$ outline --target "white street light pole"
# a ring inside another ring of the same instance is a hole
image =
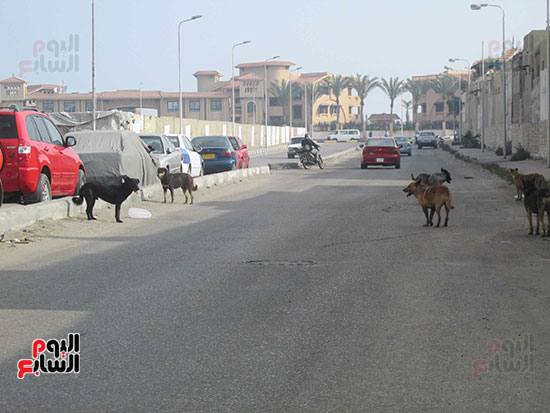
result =
[[[92,52],[91,50],[92,58],[92,128],[95,132],[96,128],[96,106],[95,83],[95,2],[96,1],[92,0],[92,11],[91,15],[92,21]]]
[[[484,41],[482,41],[482,56],[481,69],[482,73],[481,94],[481,149],[484,153],[485,145],[485,107],[484,109],[485,103],[485,75],[484,52]]]
[[[467,65],[468,77],[468,81],[467,104],[467,125],[468,129],[471,129],[470,114],[470,97],[471,75],[471,67],[470,62],[466,59],[456,58],[449,59],[449,63],[450,62],[464,61]]]
[[[292,91],[292,73],[301,69],[302,69],[302,67],[298,67],[293,69],[289,70],[289,100],[290,124],[290,135],[292,135],[292,120],[293,116],[292,112],[293,112]]]
[[[183,134],[183,113],[182,92],[181,69],[181,36],[180,32],[181,26],[184,22],[186,22],[198,19],[202,17],[201,15],[195,15],[190,18],[182,20],[178,24],[178,67],[179,89],[179,94],[178,92],[179,100],[178,104],[179,108],[179,118],[180,134]]]
[[[267,138],[268,118],[268,104],[267,99],[268,101],[267,88],[267,62],[280,58],[281,57],[277,55],[265,60],[264,63],[264,114],[265,132],[265,136],[266,148],[267,146]]]
[[[235,47],[246,44],[250,43],[252,41],[247,40],[239,43],[234,44],[232,47],[232,136],[235,136],[235,91],[234,70],[234,51]]]
[[[479,10],[484,7],[495,7],[500,9],[502,13],[502,37],[503,35],[502,44],[502,77],[503,99],[503,137],[504,141],[503,154],[505,160],[507,157],[507,122],[506,120],[507,116],[506,81],[506,60],[505,29],[505,14],[504,10],[501,6],[497,5],[490,4],[484,3],[477,3],[470,6],[472,10]]]
[[[462,101],[460,97],[460,103],[459,120],[458,137],[460,141],[462,138],[462,111]],[[461,92],[461,88],[462,78],[463,77],[459,76],[459,89]],[[447,76],[449,70],[453,70],[452,68],[448,66],[444,66],[444,67],[447,71]],[[454,111],[456,112],[456,110],[453,104]],[[456,127],[456,124],[452,126]],[[451,59],[448,60],[451,61]]]

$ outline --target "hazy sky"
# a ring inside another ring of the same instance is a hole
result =
[[[472,11],[467,0],[242,0],[238,1],[220,0],[96,0],[96,90],[139,89],[141,81],[144,90],[178,91],[177,56],[177,25],[179,21],[199,13],[204,18],[182,24],[183,68],[183,91],[196,91],[196,83],[192,73],[198,70],[219,70],[227,80],[231,75],[231,46],[246,39],[253,42],[235,49],[235,63],[264,60],[276,54],[301,66],[304,72],[324,71],[348,75],[359,73],[380,77],[402,77],[441,72],[449,57],[459,57],[473,61],[481,57],[481,41],[485,39],[486,49],[499,47],[502,36],[501,13],[496,7]],[[91,91],[91,0],[0,0],[1,30],[3,41],[0,78],[19,74],[20,66],[31,67],[41,55],[48,62],[55,52],[39,49],[51,40],[68,43],[70,35],[78,35],[79,42],[78,59],[78,71],[65,72],[41,70],[23,73],[21,77],[30,83],[65,83],[71,91]],[[502,0],[493,2],[506,10],[507,39],[520,43],[530,30],[545,28],[546,0]],[[376,91],[367,98],[366,113],[389,111],[389,103],[381,91]]]

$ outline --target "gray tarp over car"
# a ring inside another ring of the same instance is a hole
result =
[[[64,135],[71,131],[93,130],[92,122],[93,118],[91,112],[50,112],[49,116]],[[101,111],[96,112],[96,130],[132,130],[136,120],[134,114],[117,110]]]
[[[148,152],[145,145],[135,132],[124,130],[115,131],[88,131],[70,132],[65,136],[75,136],[76,144],[73,148],[78,154],[85,166],[88,182],[98,182],[109,185],[120,183],[119,176],[126,175],[132,178],[138,178],[143,186],[159,183],[157,176],[158,160]]]

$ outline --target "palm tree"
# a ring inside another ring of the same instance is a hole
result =
[[[309,112],[313,114],[313,110],[314,104],[322,95],[320,88],[313,83],[304,83],[304,90],[306,102],[306,106]],[[313,133],[313,118],[311,115],[311,133]],[[307,130],[307,125],[305,125],[305,126]]]
[[[388,81],[383,78],[379,86],[386,94],[390,100],[390,132],[393,136],[393,114],[394,102],[396,98],[406,91],[405,86],[405,82],[397,77],[390,77]]]
[[[353,77],[349,77],[349,85],[354,89],[355,89],[360,100],[361,129],[364,136],[365,132],[366,124],[364,118],[364,108],[365,100],[369,93],[373,90],[379,85],[377,77],[370,78],[368,75],[361,76],[360,73]]]
[[[277,80],[271,83],[268,89],[270,95],[274,96],[279,98],[281,105],[283,109],[283,117],[285,122],[288,122],[288,118],[290,113],[289,108],[290,110],[290,83],[283,78],[280,83],[279,80]],[[292,90],[293,100],[296,96],[300,97],[303,93],[303,86],[295,82],[292,82]]]
[[[432,80],[431,85],[431,89],[440,96],[443,101],[443,120],[442,127],[444,137],[446,134],[446,123],[448,107],[451,101],[456,97],[456,93],[458,89],[458,80],[452,76],[448,75],[439,75],[436,79]]]
[[[410,120],[409,113],[410,108],[411,110],[412,105],[412,101],[408,100],[402,100],[402,104],[406,112],[406,124],[409,124]]]
[[[324,84],[328,87],[330,91],[334,96],[336,101],[337,111],[337,128],[340,129],[340,97],[345,88],[349,87],[349,80],[347,77],[340,75],[331,75],[323,80]]]
[[[415,131],[418,132],[419,128],[419,123],[417,119],[418,108],[420,99],[426,94],[429,89],[430,83],[423,79],[414,79],[408,78],[405,85],[407,91],[412,95],[413,122],[415,122]]]

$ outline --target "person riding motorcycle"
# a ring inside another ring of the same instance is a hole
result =
[[[312,156],[316,163],[318,161],[317,154],[319,149],[320,151],[320,146],[310,138],[308,134],[306,133],[304,138],[301,143],[303,152],[309,152]]]

